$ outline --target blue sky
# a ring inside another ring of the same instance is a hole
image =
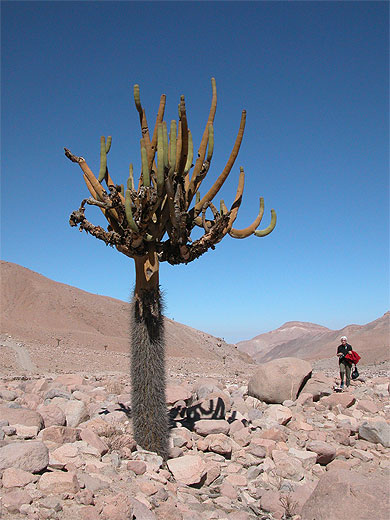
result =
[[[213,163],[200,191],[204,193],[224,167],[236,136],[242,108],[247,110],[247,125],[239,156],[221,195],[228,202],[233,200],[241,164],[247,173],[244,198],[235,227],[246,227],[256,216],[260,194],[266,201],[262,226],[268,225],[272,207],[278,214],[277,228],[268,237],[237,240],[227,236],[216,248],[187,266],[161,265],[160,283],[165,292],[167,317],[233,342],[250,338],[292,320],[311,321],[336,330],[350,323],[364,324],[377,318],[389,309],[389,129],[388,40],[389,6],[387,2],[45,2],[2,2],[2,119],[1,258],[22,265],[55,280],[92,292],[129,301],[134,281],[134,262],[67,224],[70,214],[88,194],[79,167],[65,159],[63,146],[84,157],[94,172],[98,174],[100,135],[114,136],[107,164],[116,183],[126,183],[130,161],[139,173],[139,121],[132,97],[133,83],[139,83],[150,127],[154,125],[160,94],[167,94],[166,121],[176,118],[180,94],[185,94],[189,124],[197,149],[207,117],[211,98],[210,77],[216,77],[218,96]],[[89,208],[87,216],[96,223],[103,224],[97,208]]]

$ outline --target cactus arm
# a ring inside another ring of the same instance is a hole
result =
[[[210,123],[208,129],[209,136],[208,141],[208,151],[206,160],[209,164],[210,163],[213,155],[214,141],[214,132],[213,125],[214,124]]]
[[[185,168],[187,163],[188,153],[188,144],[189,146],[188,137],[188,126],[186,113],[185,100],[184,96],[181,96],[181,99],[179,107],[180,118],[181,126],[180,130],[181,138],[181,151],[179,163],[178,168],[178,175],[181,176],[185,173]]]
[[[143,109],[140,98],[140,92],[139,85],[135,84],[133,89],[135,105],[138,112],[139,113],[141,130],[144,141],[144,145],[147,153],[147,157],[149,164],[149,171],[153,163],[154,153],[153,154],[150,138],[148,125],[146,115],[145,109]]]
[[[139,232],[139,229],[137,225],[134,220],[132,212],[132,206],[131,193],[130,189],[127,189],[125,195],[125,212],[127,221],[130,228],[132,230],[137,233]]]
[[[244,187],[245,177],[244,171],[242,167],[240,167],[240,173],[238,185],[235,198],[230,210],[229,221],[223,232],[223,235],[226,235],[231,229],[235,220],[236,220],[239,208],[241,204]]]
[[[264,212],[264,198],[260,196],[260,205],[259,212],[256,218],[251,225],[245,228],[240,230],[238,229],[232,228],[229,233],[233,238],[241,239],[246,238],[253,234],[258,226],[260,225]]]
[[[221,199],[220,202],[220,214],[222,215],[226,215],[228,212],[227,208],[223,199]]]
[[[210,189],[206,194],[195,207],[195,213],[198,214],[205,203],[212,200],[218,192],[224,183],[229,174],[237,156],[239,151],[243,136],[245,127],[246,116],[246,112],[244,109],[242,112],[239,130],[236,139],[235,143],[227,163],[223,171]]]
[[[262,237],[266,236],[272,232],[276,225],[277,217],[276,218],[276,213],[274,209],[271,209],[271,222],[269,226],[263,230],[256,230],[253,234],[257,237]]]
[[[182,123],[179,118],[178,124],[176,144],[176,162],[174,166],[174,172],[178,172],[181,154],[182,146]]]
[[[165,121],[163,121],[163,147],[164,151],[163,156],[163,165],[164,169],[169,167],[168,158],[168,147],[169,149],[168,142],[168,138],[167,125]]]
[[[156,121],[153,133],[151,145],[152,150],[153,154],[153,160],[157,148],[158,128],[158,124],[163,122],[164,112],[165,112],[166,96],[165,94],[162,94],[160,98],[160,102],[156,118]],[[152,165],[150,162],[150,167],[152,167]]]
[[[107,138],[106,147],[106,154],[108,154],[110,150],[112,141],[112,136],[108,136]]]
[[[176,155],[177,145],[176,141],[177,141],[176,135],[177,129],[175,120],[171,121],[169,138],[170,140],[170,148],[169,161],[170,169],[172,170],[172,174],[174,168],[176,164]]]
[[[127,183],[127,188],[131,190],[135,190],[134,179],[133,169],[133,165],[134,164],[130,163],[129,168],[129,177]]]
[[[215,78],[211,78],[212,88],[212,99],[208,119],[202,138],[200,146],[198,152],[198,157],[195,164],[192,175],[189,185],[187,193],[187,208],[188,208],[196,191],[195,186],[197,182],[197,178],[202,168],[205,156],[209,133],[208,127],[210,123],[214,122],[215,115],[217,103],[217,94]]]
[[[164,187],[164,162],[165,148],[164,144],[165,144],[163,124],[159,122],[158,128],[157,151],[157,185],[158,195],[161,197]]]
[[[100,142],[100,168],[99,172],[98,181],[99,182],[101,183],[105,177],[106,173],[107,165],[107,157],[106,148],[105,137],[101,135]]]
[[[148,187],[150,186],[150,173],[147,153],[143,139],[141,139],[141,151],[142,173],[142,182],[143,186]]]
[[[188,191],[190,179],[189,181],[189,172],[192,166],[193,156],[193,142],[192,135],[190,130],[188,130],[188,152],[187,161],[184,169],[185,183],[185,190],[186,194]]]

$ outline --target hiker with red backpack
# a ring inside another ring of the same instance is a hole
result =
[[[343,389],[344,387],[344,377],[348,388],[350,386],[351,372],[352,364],[355,364],[355,369],[352,378],[355,379],[359,376],[356,366],[361,357],[353,350],[351,345],[347,343],[347,337],[342,335],[341,339],[341,343],[337,349],[337,355],[339,359],[340,378],[341,380],[340,388]]]

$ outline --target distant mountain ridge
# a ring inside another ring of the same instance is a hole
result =
[[[313,361],[333,357],[340,342],[340,337],[344,335],[348,337],[348,341],[362,357],[361,364],[367,364],[390,360],[390,312],[386,312],[382,317],[364,325],[351,324],[335,331],[314,323],[293,321],[285,323],[277,329],[257,336],[249,340],[239,342],[237,346],[239,350],[248,354],[258,363],[262,363],[282,357],[296,357]]]

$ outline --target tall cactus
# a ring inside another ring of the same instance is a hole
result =
[[[242,230],[233,228],[242,200],[245,176],[241,167],[236,195],[229,210],[221,199],[219,212],[212,202],[229,175],[239,151],[245,128],[246,112],[242,111],[237,137],[225,167],[210,189],[201,198],[200,187],[210,168],[214,145],[214,120],[217,102],[216,82],[212,77],[212,99],[209,114],[194,165],[193,139],[188,124],[184,96],[180,97],[178,122],[171,121],[169,133],[164,117],[166,97],[161,95],[154,131],[151,139],[145,111],[141,102],[139,85],[134,85],[134,100],[140,119],[142,137],[140,142],[142,167],[137,188],[131,163],[126,190],[113,182],[107,168],[107,155],[111,146],[111,138],[101,137],[99,177],[95,177],[83,157],[77,157],[65,148],[65,155],[72,161],[78,163],[91,196],[82,201],[79,209],[70,214],[70,225],[86,231],[135,261],[136,280],[132,305],[131,356],[132,409],[134,436],[139,445],[168,458],[168,419],[165,401],[165,346],[161,296],[159,282],[159,263],[165,261],[173,265],[191,262],[219,243],[227,235],[240,239],[253,235],[259,237],[267,236],[276,226],[276,213],[271,209],[271,222],[264,230],[258,230],[264,211],[264,199],[260,197],[260,210],[252,224]],[[85,217],[86,205],[98,205],[108,221],[108,229],[93,225]],[[190,235],[195,227],[203,228],[203,235],[193,242]],[[101,185],[104,179],[107,189]]]

